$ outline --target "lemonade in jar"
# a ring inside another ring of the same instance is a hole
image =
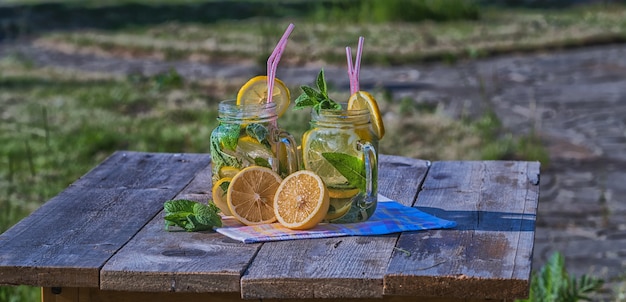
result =
[[[302,136],[302,156],[304,168],[314,172],[321,177],[329,190],[330,200],[330,207],[324,221],[336,223],[350,223],[368,220],[374,214],[377,204],[378,164],[378,142],[384,131],[375,99],[368,92],[360,91],[353,94],[347,103],[341,104],[329,99],[322,69],[317,79],[318,91],[302,86],[304,93],[296,101],[296,108],[313,107],[311,113],[311,128]]]
[[[219,103],[218,112],[218,126],[211,132],[210,143],[211,163],[213,188],[212,193],[214,202],[225,215],[232,215],[226,200],[226,195],[230,182],[235,175],[243,169],[250,166],[260,166],[270,168],[284,177],[298,170],[299,166],[299,161],[294,138],[286,131],[280,128],[277,123],[277,118],[286,111],[286,107],[280,108],[289,102],[289,92],[283,83],[276,80],[276,88],[273,102],[257,101],[249,101],[253,96],[260,94],[253,91],[260,89],[262,94],[265,87],[265,77],[257,77],[252,79],[240,89],[237,100],[227,100]]]

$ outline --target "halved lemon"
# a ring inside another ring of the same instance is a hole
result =
[[[231,177],[227,177],[221,179],[213,185],[212,191],[212,195],[213,201],[217,207],[221,210],[223,214],[228,216],[232,216],[232,215],[228,206],[227,199],[227,189],[232,179]]]
[[[273,207],[274,199],[277,190],[280,185],[282,180],[280,176],[269,168],[257,166],[250,166],[243,169],[233,177],[228,188],[227,195],[227,203],[231,213],[237,220],[246,225],[255,225],[275,222],[276,218]]]
[[[316,174],[307,170],[302,170],[291,174],[285,178],[278,188],[274,200],[274,213],[279,223],[288,228],[300,230],[309,229],[315,226],[323,220],[327,213],[329,208],[329,195],[328,190],[320,177]]]
[[[370,113],[370,118],[373,132],[379,138],[377,139],[382,139],[385,133],[383,121],[376,101],[374,97],[369,93],[365,91],[358,91],[351,96],[348,101],[348,110],[353,110],[368,109]]]
[[[268,85],[267,84],[267,76],[257,76],[252,78],[241,87],[237,95],[237,105],[246,104],[262,104],[267,102]],[[286,111],[290,103],[290,94],[289,90],[281,80],[275,78],[272,100],[277,105],[276,110],[278,117],[282,116]]]

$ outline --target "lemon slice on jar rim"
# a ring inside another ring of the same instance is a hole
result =
[[[252,78],[241,87],[237,95],[237,105],[248,104],[262,104],[267,102],[267,95],[268,91],[267,80],[267,76],[257,76]],[[282,81],[276,78],[274,81],[274,85],[272,101],[276,103],[276,110],[278,117],[282,116],[287,110],[290,103],[290,91]]]
[[[370,118],[372,129],[375,135],[381,140],[385,133],[384,125],[379,108],[377,102],[373,96],[369,93],[365,91],[358,91],[351,95],[348,101],[347,110],[355,110],[368,109],[370,113]]]

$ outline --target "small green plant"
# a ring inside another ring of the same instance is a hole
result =
[[[517,302],[574,302],[582,300],[587,301],[591,301],[589,295],[599,290],[603,286],[604,280],[582,274],[581,278],[576,278],[569,275],[566,270],[563,256],[559,252],[555,252],[550,258],[540,271],[532,276],[530,290],[529,299],[517,300]]]

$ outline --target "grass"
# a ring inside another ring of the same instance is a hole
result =
[[[336,22],[326,22],[298,20],[298,30],[293,33],[285,57],[291,58],[285,64],[300,65],[313,62],[321,64],[342,64],[345,60],[344,46],[354,42],[355,36],[362,35],[367,37],[368,56],[364,57],[364,64],[400,65],[413,62],[437,60],[454,60],[483,57],[496,54],[561,48],[592,43],[606,43],[626,40],[626,6],[621,5],[594,6],[564,10],[519,10],[512,11],[493,8],[484,9],[479,20],[461,20],[446,22],[388,22],[382,23],[362,22],[352,23],[338,18]],[[65,51],[91,52],[102,54],[153,57],[169,60],[190,59],[208,62],[224,60],[250,61],[265,58],[272,46],[267,39],[281,34],[286,24],[294,19],[286,18],[278,22],[269,22],[265,19],[223,20],[208,24],[199,22],[192,23],[173,21],[148,26],[136,25],[113,30],[88,29],[77,31],[54,32],[41,37],[37,42],[43,46]]]
[[[626,36],[626,7],[622,5],[605,5],[557,10],[504,10],[496,8],[482,8],[478,17],[463,17],[447,22],[366,22],[360,13],[368,7],[358,7],[353,13],[356,20],[348,21],[337,17],[331,22],[321,22],[319,8],[312,9],[310,15],[279,16],[279,20],[264,18],[241,18],[237,21],[217,19],[206,22],[189,15],[190,23],[169,15],[131,24],[123,18],[117,20],[110,15],[94,21],[87,21],[103,11],[115,12],[118,5],[146,5],[146,0],[109,2],[105,8],[98,4],[67,0],[58,2],[71,8],[60,7],[62,12],[86,13],[81,22],[91,22],[89,27],[52,26],[53,30],[42,30],[20,16],[15,23],[0,23],[0,32],[7,36],[37,32],[36,45],[66,52],[170,60],[192,60],[204,62],[230,62],[240,64],[262,64],[273,46],[273,38],[280,35],[288,22],[296,22],[299,28],[293,34],[281,65],[314,65],[345,64],[344,46],[354,44],[357,35],[367,36],[367,54],[364,64],[400,65],[434,60],[451,62],[502,53],[551,49],[589,43],[624,41]],[[39,68],[22,55],[17,53],[0,60],[0,163],[0,233],[54,196],[113,152],[120,149],[155,152],[209,152],[209,133],[215,127],[217,102],[233,94],[248,78],[190,81],[172,71],[156,75],[132,74],[124,77],[56,68]],[[379,101],[388,135],[380,142],[380,152],[436,160],[459,159],[517,159],[538,160],[547,165],[547,154],[534,134],[517,138],[503,128],[498,118],[488,110],[481,116],[457,120],[446,116],[435,107],[422,106],[411,99],[395,99],[387,91],[372,91]],[[298,140],[307,127],[308,111],[290,111],[278,121],[282,127],[289,130]],[[39,300],[39,289],[23,287],[0,287],[0,301]],[[181,10],[205,1],[163,1],[149,5],[176,3]],[[40,4],[39,0],[11,0],[11,5]],[[40,8],[24,6],[17,10],[36,15]],[[616,290],[619,301],[624,301],[624,287]],[[338,99],[344,91],[330,91]],[[294,95],[301,93],[297,87],[290,87]],[[283,13],[293,12],[288,6]]]

